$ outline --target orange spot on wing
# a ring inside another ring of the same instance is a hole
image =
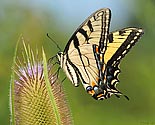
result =
[[[99,98],[103,96],[102,92],[101,94],[100,94],[96,97]]]
[[[98,54],[98,48],[96,46],[96,51]]]
[[[96,82],[92,81],[91,84],[91,85],[93,88],[96,84],[97,86]],[[95,79],[98,81],[98,78]]]
[[[92,90],[88,91],[89,94],[93,96],[95,94],[94,90]]]

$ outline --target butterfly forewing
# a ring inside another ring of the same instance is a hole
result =
[[[117,62],[121,60],[129,51],[135,44],[138,40],[143,34],[144,33],[142,29],[140,28],[125,28],[123,29],[118,31],[112,32],[109,34],[109,40],[107,44],[107,49],[104,56],[105,63],[108,63],[108,65],[112,65],[112,64]]]
[[[109,35],[109,40],[107,44],[107,49],[104,56],[104,60],[106,64],[106,84],[111,90],[112,91],[111,94],[120,95],[121,93],[117,90],[116,85],[119,82],[118,77],[118,76],[120,72],[119,65],[121,60],[130,50],[135,44],[138,40],[143,34],[144,33],[142,29],[140,28],[126,28],[118,31],[112,32]],[[127,98],[126,95],[125,97]]]
[[[106,8],[105,8],[97,11],[88,17],[80,26],[74,33],[67,44],[64,51],[66,53],[76,46],[82,45],[85,44],[95,44],[101,46],[102,50],[104,49],[102,48],[106,45],[108,37],[109,32],[109,28],[111,16],[111,12],[110,9]]]

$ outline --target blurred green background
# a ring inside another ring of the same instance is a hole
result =
[[[52,38],[56,40],[62,49],[64,48],[68,40],[77,27],[92,13],[96,10],[105,7],[111,8],[112,12],[111,31],[131,26],[141,27],[145,30],[145,34],[127,56],[122,60],[121,67],[120,83],[118,85],[119,89],[131,99],[128,101],[124,98],[118,99],[114,96],[107,100],[101,101],[97,101],[90,97],[84,90],[82,86],[75,88],[68,79],[63,83],[70,105],[75,125],[147,125],[155,124],[155,1],[153,0],[116,0],[105,0],[99,1],[81,0],[77,1],[65,0],[67,1],[59,0],[55,1],[41,0],[16,0],[12,1],[2,0],[0,2],[0,125],[8,125],[10,116],[9,109],[9,89],[11,70],[13,55],[16,43],[21,33],[28,42],[34,47],[38,46],[39,47],[44,46],[48,58],[56,54],[58,50],[54,44],[46,37],[46,33],[50,34]],[[64,72],[60,73],[64,77]]]

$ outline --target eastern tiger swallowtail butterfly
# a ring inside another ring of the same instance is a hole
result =
[[[143,29],[139,28],[126,28],[109,33],[110,22],[111,16],[111,11],[107,7],[102,9],[98,10],[88,17],[77,29],[71,37],[68,42],[63,52],[59,52],[57,55],[59,62],[60,66],[64,71],[74,86],[78,86],[80,81],[81,82],[86,91],[93,97],[97,100],[101,100],[109,98],[114,94],[118,97],[123,94],[116,88],[116,84],[120,81],[118,79],[118,75],[120,72],[119,65],[121,60],[129,51],[143,34]],[[127,96],[124,97],[128,98]]]

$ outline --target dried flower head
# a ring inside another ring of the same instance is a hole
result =
[[[24,51],[22,51],[22,58],[16,58],[14,62],[12,79],[11,86],[11,93],[12,111],[12,123],[16,124],[17,125],[71,125],[72,121],[70,113],[62,87],[60,83],[58,83],[57,76],[56,74],[52,72],[52,65],[47,66],[45,55],[43,50],[43,56],[41,57],[40,58],[37,50],[35,55],[29,45],[27,48],[23,41],[23,45]]]

